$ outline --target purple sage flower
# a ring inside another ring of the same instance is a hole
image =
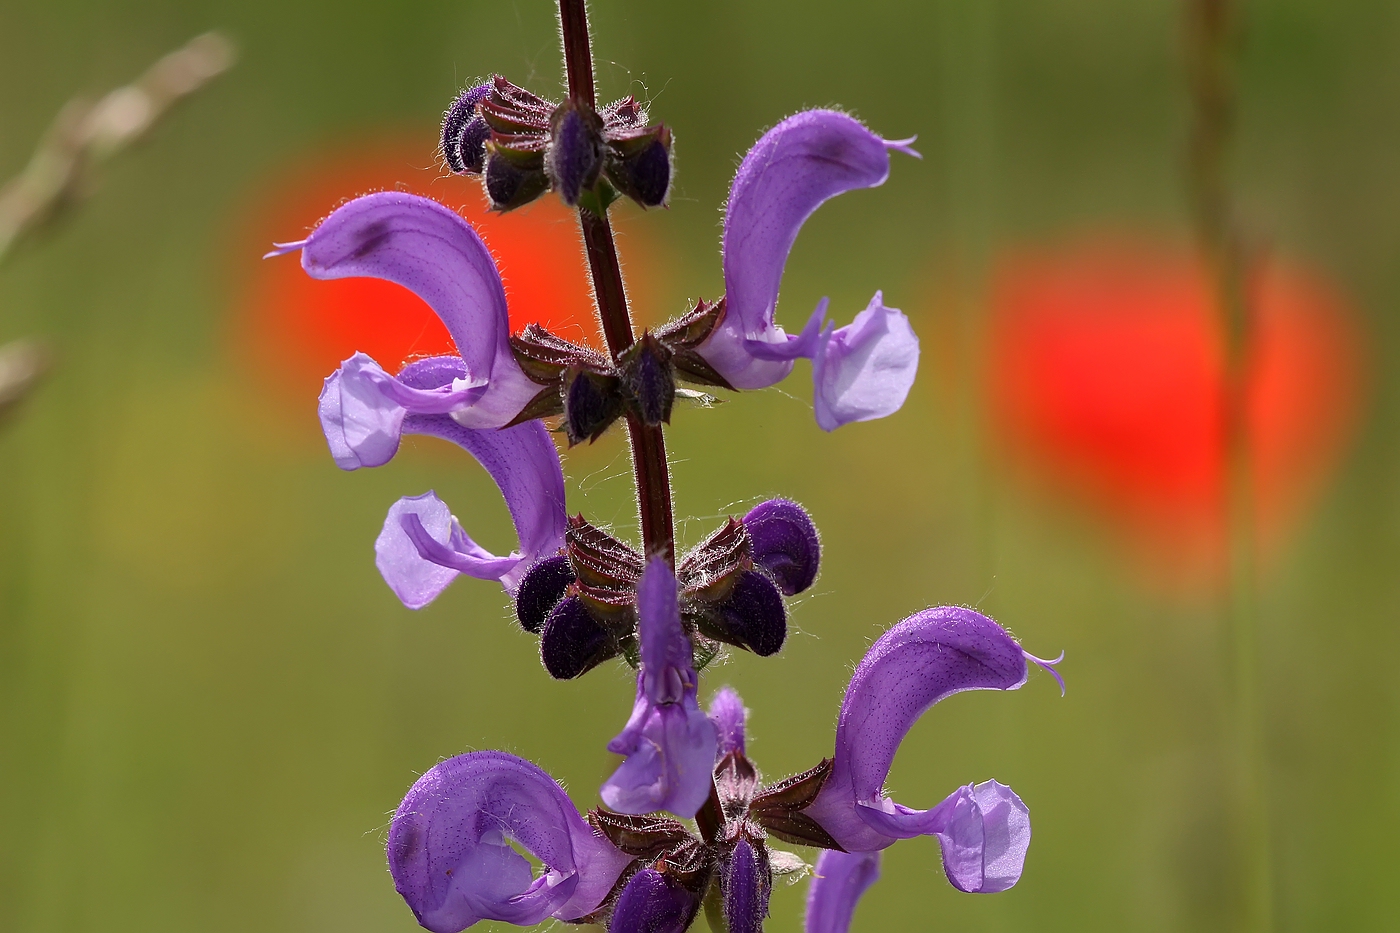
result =
[[[814,405],[819,426],[828,431],[847,423],[884,417],[900,409],[917,370],[919,344],[905,315],[885,306],[879,292],[849,326],[838,328],[826,322],[826,301],[821,302],[799,335],[789,335],[774,319],[784,265],[803,223],[826,199],[853,189],[879,186],[888,178],[890,148],[916,155],[908,140],[891,142],[878,137],[847,114],[826,110],[797,113],[763,135],[742,161],[730,192],[723,233],[724,314],[697,352],[735,389],[759,389],[786,379],[798,357],[813,360]]]
[[[485,751],[460,755],[434,766],[416,782],[394,814],[386,851],[394,884],[422,926],[436,933],[455,933],[482,920],[500,920],[528,927],[552,917],[579,921],[597,909],[633,858],[596,832],[581,816],[560,785],[536,765],[505,752]],[[509,846],[513,840],[543,863],[543,873],[535,878],[529,862]]]
[[[845,933],[861,896],[878,877],[881,850],[899,839],[931,834],[939,839],[946,876],[958,890],[976,893],[1004,892],[1019,880],[1030,838],[1028,809],[1010,789],[994,781],[961,787],[931,811],[912,810],[886,798],[882,785],[900,743],[918,717],[941,698],[969,689],[1015,690],[1027,681],[1027,660],[1044,666],[1060,681],[1053,664],[1026,654],[1001,626],[971,609],[948,607],[925,610],[896,625],[874,644],[851,678],[838,720],[835,757],[777,783],[766,783],[746,752],[746,709],[735,691],[723,687],[711,701],[706,731],[701,728],[677,614],[677,585],[662,560],[649,562],[642,583],[644,658],[637,710],[626,732],[629,760],[602,789],[611,809],[590,810],[588,819],[598,836],[582,837],[577,812],[540,769],[504,753],[473,753],[441,763],[416,783],[393,820],[389,852],[394,878],[421,923],[438,933],[451,933],[486,917],[527,925],[548,916],[599,923],[613,933],[652,929],[684,933],[707,897],[714,897],[729,933],[761,933],[775,875],[806,869],[797,855],[775,847],[775,841],[822,848],[808,897],[807,933]],[[671,808],[695,816],[695,828],[636,806],[619,813],[616,795],[642,794],[658,808],[676,802],[663,763],[680,760],[706,777],[698,808]],[[514,856],[501,841],[503,835],[520,842],[545,864],[541,877],[497,867]],[[502,774],[529,775],[533,797],[497,789]],[[647,685],[648,676],[670,684],[663,690]],[[559,840],[548,851],[538,839]]]
[[[623,731],[609,743],[608,749],[627,758],[600,790],[605,803],[618,813],[639,814],[663,810],[691,818],[708,797],[717,741],[716,728],[697,705],[698,676],[693,665],[691,644],[681,623],[678,580],[664,560],[653,557],[640,578],[637,597],[641,663],[633,712]]]

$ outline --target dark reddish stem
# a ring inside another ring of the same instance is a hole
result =
[[[648,427],[634,415],[628,415],[627,422],[630,437],[644,551],[649,556],[661,555],[674,566],[674,538],[672,504],[662,427]],[[613,235],[608,219],[582,207],[579,214],[600,319],[610,354],[615,360],[633,343],[634,337]],[[583,0],[560,0],[559,4],[569,95],[572,101],[596,107],[596,100],[585,4]]]

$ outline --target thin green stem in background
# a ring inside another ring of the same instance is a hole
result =
[[[1268,784],[1260,695],[1256,552],[1257,548],[1252,467],[1247,416],[1247,372],[1255,325],[1247,291],[1248,261],[1232,203],[1227,169],[1235,122],[1236,55],[1241,37],[1242,12],[1238,0],[1188,0],[1186,33],[1193,116],[1189,154],[1190,192],[1200,251],[1212,279],[1226,340],[1223,426],[1227,463],[1225,514],[1227,523],[1229,572],[1225,611],[1229,623],[1227,668],[1232,673],[1229,733],[1234,753],[1231,762],[1236,791],[1233,809],[1242,865],[1242,930],[1269,933],[1274,927]]]

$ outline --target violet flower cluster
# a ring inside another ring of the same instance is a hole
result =
[[[622,761],[598,791],[603,804],[582,814],[555,780],[525,759],[499,751],[472,752],[442,761],[415,783],[393,817],[386,851],[395,885],[421,924],[436,933],[455,933],[483,919],[530,925],[550,919],[601,924],[613,933],[686,931],[704,906],[715,930],[761,931],[774,878],[810,868],[776,843],[820,848],[808,899],[807,931],[846,931],[859,897],[878,876],[879,852],[901,838],[937,837],[947,878],[960,891],[994,894],[1016,884],[1030,840],[1028,810],[1009,788],[994,781],[963,786],[929,810],[912,809],[888,798],[883,785],[902,738],[926,709],[957,691],[1020,688],[1034,659],[996,622],[970,609],[943,607],[917,613],[884,633],[855,670],[842,703],[832,752],[807,772],[769,783],[746,754],[744,703],[726,687],[700,709],[700,672],[729,647],[767,658],[781,652],[788,631],[785,599],[807,590],[817,577],[822,546],[807,510],[787,499],[772,499],[725,523],[685,554],[674,555],[664,450],[659,475],[644,462],[685,383],[728,390],[759,390],[785,380],[800,357],[811,360],[815,419],[825,431],[898,411],[914,380],[920,348],[907,318],[876,294],[848,325],[836,326],[823,299],[795,335],[776,323],[785,260],[803,223],[827,198],[887,180],[891,150],[916,155],[906,141],[886,141],[846,113],[803,111],[776,124],[745,155],[731,189],[722,230],[725,294],[634,340],[620,295],[607,291],[608,208],[623,195],[646,208],[665,204],[672,184],[671,133],[630,97],[599,108],[577,89],[570,59],[570,97],[553,103],[497,77],[464,91],[444,117],[444,163],[457,174],[480,175],[496,209],[514,209],[552,190],[580,211],[609,353],[570,343],[534,324],[512,336],[505,292],[492,256],[470,223],[433,200],[393,191],[359,197],[330,214],[305,240],[280,245],[272,255],[299,251],[304,271],[319,280],[365,275],[397,283],[418,294],[445,323],[458,353],[415,360],[393,373],[359,352],[326,379],[318,412],[333,458],[343,470],[380,466],[392,460],[404,435],[431,435],[456,443],[482,465],[501,490],[519,545],[502,557],[477,544],[435,492],[406,497],[391,506],[375,546],[377,568],[405,607],[423,608],[461,574],[502,584],[551,677],[569,679],[616,658],[636,669],[632,713],[608,747]],[[632,435],[645,538],[640,550],[566,509],[564,477],[550,426],[571,443],[593,442],[622,420]],[[665,528],[648,525],[646,507],[660,499]],[[569,44],[571,3],[560,4]],[[512,845],[535,856],[538,871]]]

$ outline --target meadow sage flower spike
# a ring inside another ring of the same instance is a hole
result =
[[[441,155],[452,173],[479,176],[495,210],[513,210],[552,190],[577,211],[605,349],[570,343],[534,323],[511,335],[506,295],[494,259],[470,223],[433,200],[393,191],[359,197],[334,211],[302,241],[278,245],[271,256],[299,251],[303,268],[316,279],[373,276],[411,289],[442,319],[457,353],[410,361],[395,373],[359,352],[325,381],[318,410],[332,458],[345,471],[385,465],[408,434],[438,437],[461,447],[489,473],[506,501],[518,542],[505,557],[480,546],[435,492],[402,498],[390,508],[375,547],[377,568],[404,606],[420,609],[462,575],[501,583],[550,677],[566,681],[616,658],[636,669],[631,716],[607,748],[622,757],[585,820],[555,780],[525,759],[500,752],[472,752],[440,762],[415,783],[394,816],[386,849],[394,882],[423,927],[453,933],[484,919],[530,926],[550,919],[601,925],[613,933],[685,933],[704,907],[711,926],[729,933],[761,933],[775,877],[799,878],[811,867],[775,842],[822,848],[808,900],[808,933],[842,933],[879,870],[880,851],[899,839],[929,834],[939,840],[945,874],[958,890],[993,894],[1019,879],[1030,838],[1027,808],[1010,789],[994,781],[966,785],[927,811],[889,800],[883,785],[899,744],[920,714],[944,697],[963,690],[1019,688],[1032,662],[1058,676],[1054,664],[1027,654],[997,623],[967,608],[929,609],[901,622],[877,641],[850,681],[837,725],[834,754],[803,773],[769,784],[747,755],[744,702],[725,687],[704,713],[699,706],[700,674],[728,647],[772,657],[788,640],[787,600],[812,588],[821,566],[822,543],[808,511],[792,500],[774,497],[722,522],[690,549],[677,554],[665,435],[678,399],[700,394],[677,383],[742,391],[775,385],[803,358],[811,360],[816,421],[823,430],[890,415],[902,406],[915,377],[920,347],[907,319],[878,293],[845,327],[828,320],[825,298],[796,333],[785,332],[775,316],[786,259],[806,218],[837,193],[884,184],[893,150],[915,155],[909,141],[887,141],[844,112],[817,109],[790,116],[763,135],[739,166],[729,198],[721,249],[726,293],[650,331],[634,331],[608,213],[624,195],[643,207],[665,206],[673,182],[672,133],[633,98],[597,104],[583,0],[559,0],[568,94],[556,103],[495,75],[464,90],[443,117]],[[641,539],[634,545],[567,508],[556,431],[569,446],[597,440],[617,423],[629,433]]]
[[[932,834],[940,843],[945,874],[956,889],[977,894],[1003,892],[1019,880],[1030,838],[1028,810],[1011,790],[993,780],[960,788],[932,810],[916,811],[892,802],[882,792],[889,765],[909,728],[929,706],[956,692],[983,689],[1015,690],[1026,681],[1026,656],[1004,628],[973,610],[951,607],[925,610],[893,627],[873,645],[849,682],[838,722],[834,754],[806,772],[769,784],[746,753],[744,702],[727,686],[714,696],[707,715],[699,714],[676,615],[678,586],[658,559],[642,574],[643,662],[636,713],[625,734],[628,759],[602,790],[607,806],[587,813],[595,835],[583,836],[577,810],[538,767],[501,752],[474,752],[436,765],[415,784],[394,817],[387,848],[393,877],[420,922],[437,933],[453,933],[483,918],[528,925],[548,917],[600,924],[612,933],[688,930],[704,904],[715,928],[734,933],[761,933],[775,876],[803,872],[808,866],[777,842],[821,848],[808,898],[806,933],[846,933],[861,894],[878,878],[880,851],[899,839]],[[704,795],[662,802],[680,786],[665,772],[677,763],[702,774]],[[544,864],[538,878],[526,870],[508,842],[516,841]],[[694,827],[643,809],[674,803],[677,815],[694,811]]]

